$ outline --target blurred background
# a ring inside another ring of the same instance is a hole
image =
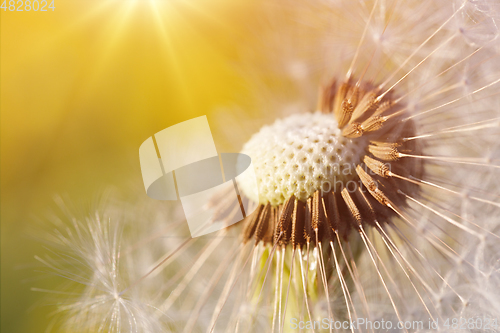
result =
[[[242,45],[249,50],[259,33],[256,27],[258,0],[54,0],[55,9],[46,12],[1,10],[1,303],[1,332],[44,332],[56,307],[46,300],[46,295],[31,290],[42,279],[49,279],[33,257],[43,251],[43,244],[32,236],[48,216],[55,196],[62,195],[76,202],[92,201],[104,189],[109,187],[130,189],[130,182],[141,183],[138,149],[142,142],[157,131],[191,118],[206,114],[212,126],[219,106],[237,105],[244,118],[252,102],[245,78],[237,68]],[[213,129],[219,152],[233,148]]]

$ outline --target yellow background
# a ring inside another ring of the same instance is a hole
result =
[[[33,257],[43,251],[43,244],[36,238],[36,231],[50,215],[50,209],[55,195],[67,196],[76,202],[91,202],[101,190],[107,187],[130,188],[128,183],[140,181],[138,150],[141,143],[155,132],[184,120],[207,114],[210,123],[212,113],[220,105],[239,105],[244,111],[250,103],[244,78],[236,68],[242,45],[249,49],[251,30],[258,18],[254,0],[54,0],[55,10],[14,12],[1,10],[1,288],[2,332],[44,332],[55,308],[45,299],[45,295],[31,290],[42,279],[50,287],[51,276]],[[224,150],[223,144],[214,134],[219,150]]]

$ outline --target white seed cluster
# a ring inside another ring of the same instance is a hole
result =
[[[304,113],[277,120],[273,125],[265,126],[244,145],[242,153],[249,155],[252,159],[258,185],[259,195],[258,201],[264,204],[269,202],[273,205],[281,204],[293,194],[300,200],[305,200],[313,195],[316,190],[331,190],[351,180],[355,171],[355,165],[359,163],[365,153],[366,142],[364,138],[352,139],[344,138],[337,126],[337,122],[331,114],[312,113]],[[242,186],[243,193],[256,201],[249,191]]]

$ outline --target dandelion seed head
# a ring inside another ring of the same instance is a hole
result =
[[[277,120],[274,124],[264,127],[249,140],[245,145],[242,152],[251,156],[255,170],[259,189],[259,198],[251,198],[258,202],[265,203],[269,202],[274,205],[281,204],[288,198],[293,195],[301,200],[305,200],[313,195],[315,191],[320,190],[326,182],[330,182],[330,186],[337,180],[341,182],[347,182],[353,178],[354,170],[353,166],[361,161],[367,142],[366,140],[358,141],[343,137],[336,121],[332,116],[319,113],[304,113]],[[252,194],[245,187],[241,188],[245,194]]]
[[[499,218],[499,115],[498,8],[496,1],[476,0],[449,2],[431,1],[317,1],[292,4],[283,0],[283,12],[272,5],[273,14],[268,21],[282,26],[259,36],[272,60],[263,65],[264,80],[271,76],[270,82],[292,82],[257,91],[264,103],[255,119],[241,119],[226,127],[235,130],[228,141],[246,140],[242,133],[268,122],[244,146],[242,152],[251,156],[260,191],[258,199],[242,184],[241,193],[256,204],[258,208],[241,222],[212,235],[185,241],[188,230],[164,217],[155,220],[153,231],[145,232],[149,218],[141,216],[141,251],[124,251],[97,232],[85,232],[80,238],[88,240],[68,252],[90,266],[78,273],[93,283],[84,285],[82,295],[67,308],[75,321],[74,331],[83,331],[78,325],[99,331],[104,323],[116,331],[165,332],[162,311],[181,327],[173,331],[265,331],[284,332],[291,316],[305,320],[370,318],[374,320],[425,320],[429,318],[467,318],[500,314]],[[354,191],[339,191],[332,182],[330,190],[321,186],[336,179],[342,182],[361,181]],[[142,200],[121,209],[128,216],[145,205]],[[127,248],[137,249],[136,238],[127,233]],[[250,77],[256,77],[256,61],[251,57]],[[389,107],[374,118],[379,106],[389,101]],[[226,208],[229,200],[216,199],[217,207]],[[375,101],[369,96],[379,96],[390,89],[383,99]],[[351,70],[350,66],[359,44],[359,54]],[[122,263],[113,264],[113,250]],[[87,317],[94,317],[93,325],[85,326]],[[351,171],[339,169],[342,164],[351,165]],[[359,80],[360,91],[357,100],[355,88]],[[165,257],[171,258],[151,271]],[[88,228],[95,228],[91,218]]]

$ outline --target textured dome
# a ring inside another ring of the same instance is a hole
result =
[[[259,195],[258,202],[263,203],[280,204],[293,194],[300,200],[305,200],[313,195],[316,190],[322,189],[326,191],[333,190],[340,182],[344,184],[353,178],[355,166],[364,155],[367,142],[364,138],[351,139],[343,137],[332,114],[312,113],[304,113],[277,120],[273,125],[265,126],[244,145],[242,152],[250,156],[254,167],[258,185]],[[253,200],[258,201],[242,183],[242,191]]]

